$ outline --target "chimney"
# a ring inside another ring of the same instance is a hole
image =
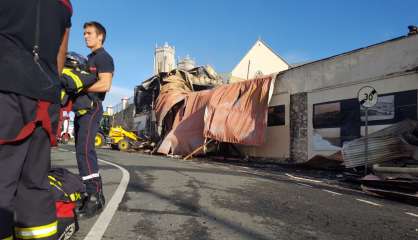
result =
[[[417,26],[413,25],[409,25],[411,26],[408,26],[409,31],[408,36],[410,36],[418,34],[418,30]]]
[[[111,106],[107,106],[107,107],[106,111],[108,115],[112,116],[113,114],[113,107]]]
[[[128,106],[128,97],[124,97],[120,100],[122,100],[122,110],[125,110]]]

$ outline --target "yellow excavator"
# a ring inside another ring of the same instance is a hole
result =
[[[117,127],[111,127],[109,132],[109,136],[111,143],[110,142],[112,149],[117,149],[121,151],[127,151],[132,148],[136,148],[139,144],[143,142],[143,139],[136,135],[134,132],[125,130],[124,128],[120,126],[115,126]]]
[[[95,138],[95,148],[99,148],[105,145],[110,144],[111,148],[122,151],[127,151],[132,148],[137,148],[142,142],[143,144],[143,139],[136,135],[134,132],[125,130],[122,126],[118,126],[112,127],[111,120],[111,115],[104,113],[100,125],[99,130]]]
[[[106,112],[104,113],[100,123],[99,129],[95,137],[95,147],[98,148],[99,148],[110,142],[108,136],[111,126],[111,116]]]

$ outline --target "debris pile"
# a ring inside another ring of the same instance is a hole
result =
[[[370,134],[367,140],[368,142],[368,150],[367,165],[370,166],[375,163],[380,163],[396,159],[412,157],[416,148],[418,133],[418,121],[406,120],[374,133]],[[365,144],[366,138],[359,138],[344,144],[342,151],[344,163],[347,168],[351,168],[365,165],[366,163]]]
[[[364,191],[383,196],[393,198],[398,198],[409,201],[412,200],[418,202],[418,121],[410,120],[405,120],[382,130],[369,135],[367,157],[365,149],[365,138],[360,138],[347,143],[343,147],[342,152],[345,168],[351,168],[362,167],[366,165],[370,167],[372,174],[360,179],[361,187]]]

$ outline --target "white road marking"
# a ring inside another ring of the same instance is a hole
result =
[[[321,190],[329,193],[330,193],[334,195],[341,195],[339,196],[343,195],[343,194],[335,192],[328,190],[323,189]]]
[[[124,168],[116,164],[100,159],[98,159],[99,161],[117,168],[122,171],[122,178],[117,188],[109,202],[106,207],[100,215],[91,229],[84,239],[85,240],[100,240],[103,236],[114,215],[117,210],[119,205],[122,200],[127,188],[129,182],[130,176],[129,172]],[[72,150],[71,152],[75,154]]]
[[[295,184],[300,185],[305,187],[314,188],[310,185],[301,183],[297,183]]]
[[[58,151],[61,152],[68,152],[70,151],[63,149],[59,148],[55,148],[57,149],[53,149]]]
[[[411,212],[406,212],[406,214],[411,216],[416,217],[418,218],[418,214],[410,213]]]
[[[119,205],[122,200],[127,188],[129,182],[130,176],[129,172],[124,168],[116,164],[103,160],[99,159],[99,161],[112,166],[116,167],[122,171],[122,178],[120,183],[106,207],[90,230],[90,231],[84,239],[85,240],[100,240],[104,234],[114,215],[117,210]]]
[[[293,179],[298,180],[311,182],[318,183],[322,183],[322,181],[309,179],[298,177],[294,176],[290,174],[288,174],[286,173],[285,175]]]
[[[355,199],[358,201],[369,204],[375,206],[381,207],[383,205],[379,204],[369,201],[361,199]]]

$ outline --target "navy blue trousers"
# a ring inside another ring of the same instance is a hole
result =
[[[103,110],[101,104],[98,105],[85,114],[81,116],[76,116],[74,123],[75,136],[76,154],[77,161],[78,165],[79,173],[83,181],[86,185],[86,189],[87,193],[94,193],[98,192],[102,190],[102,184],[101,179],[99,173],[99,169],[98,160],[95,148],[95,137],[99,129],[101,120],[103,115]]]
[[[49,137],[45,130],[38,126],[30,137],[18,143],[12,144],[0,145],[0,239],[9,238],[13,233],[13,229],[17,227],[20,229],[15,231],[17,238],[22,234],[37,234],[31,228],[35,227],[42,228],[47,228],[43,230],[48,232],[50,236],[39,239],[56,239],[53,229],[56,224],[50,225],[56,221],[55,205],[48,178],[48,172],[51,166],[51,146]],[[0,139],[11,139],[15,138],[24,125],[35,119],[37,107],[37,100],[31,99],[17,94],[0,92]],[[59,104],[48,110],[54,112],[55,117],[58,117]],[[58,118],[52,119],[55,128]]]

